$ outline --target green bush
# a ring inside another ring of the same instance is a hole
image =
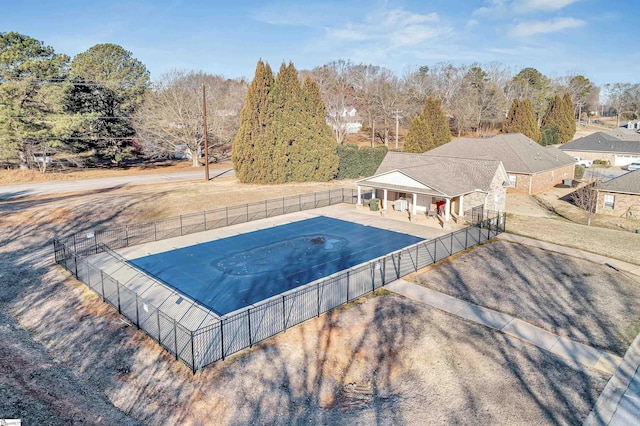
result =
[[[574,175],[575,179],[582,179],[584,175],[585,169],[586,168],[580,165],[575,165]]]
[[[559,143],[558,132],[557,127],[553,126],[546,126],[541,128],[541,135],[542,135],[540,144],[543,146],[554,145]]]
[[[387,148],[383,146],[373,148],[367,147],[363,147],[359,148],[356,144],[346,144],[337,146],[337,152],[339,159],[338,173],[336,179],[354,179],[374,175],[387,152]]]

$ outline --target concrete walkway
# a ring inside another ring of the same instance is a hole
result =
[[[559,245],[509,233],[500,233],[496,239],[523,244],[563,254],[570,256],[587,260],[596,263],[613,267],[618,270],[628,272],[640,277],[640,266],[632,264],[593,253],[574,248]]]
[[[555,355],[581,364],[608,374],[613,375],[622,359],[615,355],[574,341],[557,335],[506,314],[470,303],[401,279],[385,285],[386,289],[465,319],[494,329],[550,352]]]

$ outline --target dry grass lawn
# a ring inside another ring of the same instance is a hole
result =
[[[0,350],[0,412],[7,417],[21,417],[26,424],[211,424],[262,424],[337,423],[360,424],[578,424],[585,418],[608,378],[599,373],[553,357],[543,351],[486,328],[390,294],[378,294],[314,319],[203,370],[195,376],[139,330],[125,325],[114,310],[52,262],[51,238],[57,233],[86,230],[116,223],[151,220],[161,217],[340,187],[345,183],[269,185],[239,185],[232,177],[214,181],[132,187],[82,194],[55,195],[0,202],[0,315],[2,346]]]

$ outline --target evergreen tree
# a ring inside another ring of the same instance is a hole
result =
[[[304,101],[297,71],[291,62],[288,66],[283,63],[276,77],[272,97],[274,113],[268,132],[274,143],[272,163],[265,181],[275,183],[282,183],[287,182],[291,179],[294,169],[297,165],[293,164],[291,160],[298,161],[300,146],[295,143],[309,135],[309,130],[302,116],[304,108]]]
[[[326,108],[317,85],[308,75],[303,86],[303,93],[310,133],[310,138],[302,141],[300,153],[302,154],[293,175],[293,181],[328,181],[337,175],[339,159],[336,152],[336,146],[331,128],[326,122]]]
[[[442,109],[440,100],[430,96],[427,100],[424,109],[424,113],[430,129],[432,137],[432,142],[433,146],[428,149],[438,147],[451,141],[451,134],[448,121]]]
[[[426,103],[420,114],[415,117],[412,121],[404,143],[403,151],[410,153],[422,153],[427,151],[434,146],[433,134],[428,121],[426,109]]]
[[[248,89],[245,105],[240,116],[241,124],[233,143],[232,152],[232,159],[236,175],[240,181],[245,183],[266,181],[267,170],[270,166],[273,144],[267,136],[267,127],[272,121],[273,112],[270,102],[270,96],[274,83],[274,78],[270,66],[260,60],[257,65],[254,78]]]
[[[567,99],[556,94],[550,102],[542,121],[543,127],[554,128],[557,130],[558,143],[564,143],[572,139],[575,132],[573,116],[573,110],[570,99]],[[568,100],[569,105],[566,104]]]
[[[447,120],[442,110],[440,101],[430,96],[426,102],[420,114],[412,120],[405,142],[403,152],[422,153],[441,145],[448,143],[451,139],[451,134]]]
[[[132,53],[115,44],[98,44],[79,54],[72,61],[69,73],[75,84],[67,94],[67,112],[81,114],[85,117],[85,127],[71,136],[78,139],[73,139],[69,142],[78,151],[95,150],[100,156],[110,159],[115,165],[122,160],[136,158],[136,147],[132,145],[129,138],[134,139],[135,131],[130,118],[142,102],[142,97],[149,85],[149,73],[144,64],[133,57]]]
[[[569,132],[570,136],[568,140],[573,139],[576,131],[576,124],[574,112],[574,106],[570,94],[566,92],[563,99],[565,106],[565,112],[568,122]]]
[[[512,103],[506,120],[503,124],[502,129],[502,133],[521,133],[539,143],[541,139],[541,133],[538,127],[535,115],[531,102],[527,99],[520,101],[516,98]]]
[[[51,116],[63,112],[62,92],[63,87],[45,84],[49,80],[57,81],[65,78],[69,59],[66,55],[56,54],[53,48],[28,36],[14,32],[0,33],[0,156],[19,159],[20,169],[35,168],[34,154],[51,152],[50,150],[61,146],[61,140],[73,130],[72,117],[67,120],[51,120]]]
[[[238,179],[243,182],[268,183],[282,183],[292,181],[326,181],[335,177],[339,161],[331,129],[325,122],[326,111],[318,87],[310,78],[301,86],[297,71],[292,63],[282,65],[275,80],[269,66],[259,61],[255,76],[248,90],[246,104],[241,116],[241,125],[234,143],[232,157]]]

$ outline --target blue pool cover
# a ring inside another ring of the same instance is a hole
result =
[[[132,264],[220,315],[225,314],[334,273],[365,262],[423,240],[418,237],[323,216],[313,218],[161,253],[130,260]]]

